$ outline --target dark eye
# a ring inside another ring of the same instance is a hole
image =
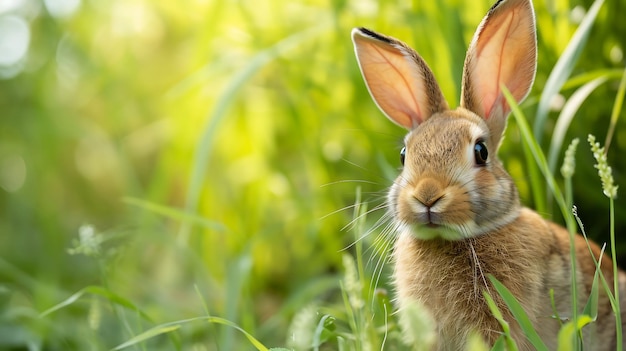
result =
[[[487,161],[488,155],[488,151],[483,141],[477,141],[474,147],[474,151],[475,161],[477,165],[485,165]]]
[[[406,147],[403,147],[400,152],[400,160],[402,164],[403,166],[405,162],[406,151]]]

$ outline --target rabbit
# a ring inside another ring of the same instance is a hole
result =
[[[505,86],[519,104],[529,93],[535,77],[537,49],[534,9],[530,0],[500,0],[493,5],[480,24],[470,44],[464,64],[460,108],[450,109],[429,67],[417,53],[401,41],[365,28],[353,28],[352,37],[359,67],[371,96],[381,111],[393,122],[409,130],[401,154],[403,169],[388,192],[387,203],[394,226],[394,280],[399,310],[416,301],[428,311],[435,323],[436,342],[433,348],[439,350],[462,350],[470,335],[477,334],[491,345],[502,335],[502,328],[486,304],[483,291],[489,292],[509,324],[511,334],[521,351],[534,349],[487,278],[491,274],[509,289],[523,307],[538,334],[550,350],[557,349],[560,320],[571,317],[570,235],[566,229],[543,218],[533,210],[521,206],[517,188],[497,157],[510,109],[501,89]],[[584,350],[614,350],[616,346],[616,323],[607,294],[600,288],[598,320],[584,328]],[[596,267],[583,236],[577,235],[575,239],[576,265],[579,305],[583,307],[590,293]],[[613,281],[613,268],[609,257],[602,255],[601,270],[609,283]],[[626,296],[626,275],[620,270],[620,296]],[[597,260],[602,250],[592,242],[591,249]],[[550,296],[550,290],[554,290],[554,308]],[[620,309],[626,310],[623,298]]]

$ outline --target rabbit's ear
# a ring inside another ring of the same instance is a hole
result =
[[[448,106],[435,79],[431,70],[416,52],[403,43],[393,38],[384,36],[364,28],[356,28],[351,32],[359,65],[363,76],[370,93],[377,105],[386,116],[399,125],[412,130],[433,114],[447,110]]]
[[[502,86],[506,86],[518,103],[526,97],[530,90],[535,76],[537,56],[535,24],[535,18],[531,0],[499,0],[489,11],[479,26],[470,45],[465,62],[461,98],[461,106],[484,118],[489,126],[493,137],[499,140],[503,132],[510,109],[502,92]]]

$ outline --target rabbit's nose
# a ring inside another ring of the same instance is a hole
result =
[[[432,207],[443,197],[442,188],[438,182],[434,180],[430,179],[426,179],[419,183],[413,195],[416,200],[423,205],[428,208]]]

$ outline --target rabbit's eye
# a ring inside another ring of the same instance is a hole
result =
[[[406,151],[406,147],[403,147],[400,152],[400,160],[402,165],[404,165],[405,161]]]
[[[485,165],[487,161],[488,155],[488,151],[483,141],[477,141],[474,147],[474,152],[475,160],[477,165]]]

